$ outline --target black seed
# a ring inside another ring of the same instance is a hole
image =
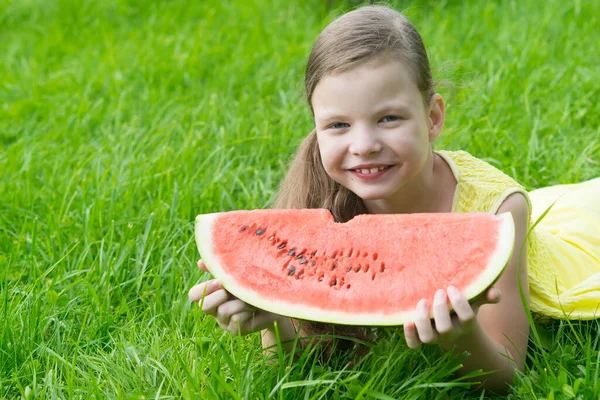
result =
[[[290,265],[289,267],[288,265],[287,271],[288,269],[288,274],[289,276],[294,275],[295,271],[295,267]]]
[[[316,264],[315,260],[314,262],[313,260],[311,263],[312,266],[315,266]]]
[[[285,248],[286,244],[287,243],[282,243],[277,247],[280,249],[281,249]]]
[[[337,262],[336,264],[335,262],[332,267],[332,270],[335,270],[338,266]]]
[[[350,265],[347,270],[349,272],[351,272],[353,267]]]
[[[292,256],[296,253],[295,249],[293,249],[289,251],[288,254],[288,255]]]
[[[260,229],[259,229],[256,231],[256,235],[262,235],[264,232],[264,230]]]
[[[307,262],[307,260],[305,259],[303,259],[298,263],[302,264],[306,264]]]
[[[242,229],[241,227],[240,232],[243,232],[247,230],[247,227],[246,226],[242,226]]]
[[[302,259],[304,255],[303,254],[299,254],[297,257],[297,259]]]

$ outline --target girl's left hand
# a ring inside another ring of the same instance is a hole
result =
[[[430,319],[430,307],[426,299],[421,299],[418,304],[415,321],[404,324],[404,332],[408,346],[412,349],[416,349],[422,344],[450,344],[460,336],[473,332],[477,324],[477,313],[480,306],[484,304],[494,304],[500,301],[500,291],[493,287],[487,290],[486,294],[471,305],[457,288],[451,286],[445,291],[440,289],[435,293],[432,309],[434,320]],[[451,314],[448,304],[448,300],[453,310]]]

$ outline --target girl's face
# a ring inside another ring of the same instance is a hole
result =
[[[439,95],[434,96],[431,107],[426,107],[414,79],[400,61],[382,58],[345,72],[328,75],[321,79],[313,92],[312,101],[319,147],[324,168],[330,177],[365,200],[383,200],[391,197],[407,184],[418,178],[431,152],[431,143],[436,139],[443,124],[443,101]]]

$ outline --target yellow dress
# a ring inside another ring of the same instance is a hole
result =
[[[531,219],[528,226],[533,226],[538,219],[554,203],[551,209],[533,229],[528,239],[528,276],[532,311],[540,315],[561,319],[592,319],[600,317],[600,178],[581,183],[548,187],[528,192],[515,180],[489,164],[463,151],[437,151],[439,155],[449,164],[458,183],[454,197],[453,212],[496,212],[504,200],[512,193],[522,193],[529,202]]]

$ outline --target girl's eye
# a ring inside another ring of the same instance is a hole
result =
[[[400,119],[398,116],[384,116],[381,121],[384,122],[391,122],[396,121]]]
[[[343,123],[339,122],[337,123],[331,124],[329,127],[333,129],[342,129],[347,127],[350,125],[347,123]]]

